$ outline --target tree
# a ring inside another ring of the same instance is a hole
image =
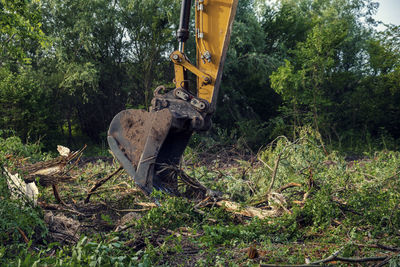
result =
[[[30,59],[26,49],[31,45],[32,42],[38,42],[44,45],[46,40],[41,28],[40,17],[40,13],[37,8],[38,3],[35,1],[31,3],[27,1],[9,0],[0,0],[0,67],[4,66],[5,63],[14,60],[29,63]]]
[[[29,139],[35,141],[45,136],[49,139],[55,138],[57,130],[57,126],[56,122],[58,113],[54,111],[54,106],[52,99],[51,91],[47,90],[46,87],[42,87],[36,72],[30,66],[25,66],[17,72],[13,72],[6,68],[0,68],[0,113],[2,114],[0,118],[0,129],[6,129],[11,130],[25,141]]]
[[[169,60],[169,54],[173,52],[176,41],[175,33],[178,28],[180,4],[179,0],[147,0],[143,1],[135,0],[133,1],[121,1],[121,5],[125,6],[123,13],[123,25],[129,38],[129,59],[132,63],[129,70],[129,74],[135,82],[135,88],[136,94],[130,96],[128,103],[135,105],[141,104],[148,108],[152,97],[152,92],[158,85],[172,82],[173,76],[173,67]]]
[[[63,1],[59,0],[47,0],[42,7],[45,15],[44,30],[53,40],[53,47],[44,54],[44,58],[39,61],[40,67],[53,74],[53,81],[50,85],[57,96],[62,117],[71,137],[73,125],[78,125],[82,132],[93,140],[100,141],[100,135],[106,131],[111,120],[119,111],[129,106],[149,105],[150,95],[158,80],[164,80],[164,68],[167,52],[170,48],[170,41],[174,36],[173,31],[175,18],[171,12],[171,5],[176,5],[176,1],[166,0],[162,3],[154,0],[138,1],[118,1],[96,0],[85,2],[74,0]]]
[[[385,134],[396,138],[400,137],[400,128],[398,122],[400,118],[400,108],[398,103],[400,103],[400,48],[400,26],[390,26],[383,32],[378,33],[369,40],[367,50],[369,59],[368,66],[369,73],[361,80],[353,97],[353,100],[357,99],[356,106],[359,111],[358,116],[358,120],[363,122],[362,128],[375,135]]]
[[[36,73],[34,69],[30,64],[34,58],[36,49],[42,49],[48,44],[48,40],[42,31],[41,14],[38,1],[12,1],[0,0],[0,114],[2,114],[0,120],[0,130],[11,130],[25,140],[29,138],[36,140],[40,138],[45,133],[52,136],[52,121],[54,112],[51,111],[51,104],[49,100],[50,95],[48,91],[41,87],[37,79]]]
[[[313,1],[311,14],[313,26],[307,33],[307,37],[305,41],[297,43],[296,48],[290,51],[291,58],[271,76],[272,86],[284,99],[287,106],[292,107],[292,111],[294,124],[312,122],[315,128],[322,131],[328,136],[332,130],[336,131],[336,125],[343,129],[347,127],[345,122],[349,121],[348,110],[352,110],[350,96],[355,89],[357,84],[363,76],[365,69],[363,65],[365,61],[366,44],[371,32],[360,20],[361,16],[368,17],[376,6],[367,5],[368,1],[344,0],[320,0]],[[361,12],[367,7],[366,13]]]
[[[223,128],[238,132],[239,136],[245,136],[249,144],[254,147],[268,139],[265,124],[268,120],[276,115],[277,108],[279,105],[279,96],[269,87],[269,75],[279,64],[279,59],[273,54],[265,53],[265,36],[258,17],[255,11],[258,5],[251,0],[239,1],[226,61],[223,74],[215,119],[215,123]]]

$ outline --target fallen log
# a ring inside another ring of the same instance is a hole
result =
[[[75,180],[75,178],[69,175],[61,175],[55,174],[51,175],[38,174],[34,175],[31,175],[24,177],[24,181],[27,183],[38,181],[39,184],[44,187],[56,185],[60,183],[62,183],[71,182]]]

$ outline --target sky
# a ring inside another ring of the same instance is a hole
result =
[[[380,5],[377,14],[374,16],[375,20],[379,20],[387,24],[391,23],[396,25],[400,25],[400,0],[376,0]]]

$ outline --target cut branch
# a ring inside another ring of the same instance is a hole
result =
[[[29,242],[29,240],[26,235],[23,231],[23,230],[18,227],[17,228],[18,232],[19,232],[23,239],[26,244],[30,243]]]
[[[275,182],[276,177],[279,164],[280,159],[281,159],[282,154],[283,150],[278,156],[276,160],[275,159],[275,163],[271,178],[271,181],[267,191],[267,195],[270,194],[270,193]]]
[[[57,202],[63,205],[65,205],[64,201],[61,199],[58,189],[57,185],[52,185],[53,193],[55,198]]]
[[[357,258],[351,258],[337,257],[333,260],[336,260],[346,262],[355,262],[353,263],[359,262],[363,262],[378,261],[382,261],[386,259],[388,257],[386,256],[378,256],[380,257],[375,257]]]
[[[378,244],[380,243],[376,244],[353,244],[356,246],[360,247],[375,248],[379,248],[381,249],[390,251],[395,252],[399,252],[400,250],[400,248],[396,247],[387,246],[382,244]]]
[[[45,187],[52,185],[55,185],[59,183],[70,182],[74,180],[75,178],[68,175],[59,175],[55,174],[51,175],[38,174],[34,175],[30,175],[26,177],[24,177],[24,180],[26,183],[35,182],[37,177],[38,179],[39,184]]]
[[[105,183],[111,178],[122,170],[122,166],[120,167],[112,173],[106,177],[97,181],[95,185],[90,189],[86,198],[84,202],[84,203],[88,203],[92,194],[101,186]]]
[[[261,264],[260,267],[290,267],[288,266],[295,267],[300,267],[321,266],[330,266],[325,264],[334,261],[340,261],[354,263],[361,263],[365,262],[382,261],[375,266],[382,266],[388,262],[393,256],[394,255],[388,256],[369,257],[363,258],[350,258],[340,257],[336,254],[340,252],[341,251],[338,251],[336,252],[330,256],[324,259],[307,264],[292,265],[288,265],[266,264]]]
[[[301,187],[302,185],[298,183],[290,182],[292,183],[289,183],[283,186],[276,191],[277,193],[281,193],[285,190],[293,187]]]
[[[280,215],[282,213],[278,210],[265,210],[253,207],[243,207],[238,203],[230,201],[224,200],[222,200],[215,203],[218,206],[223,207],[228,211],[232,212],[239,215],[250,217],[257,217],[261,219],[263,219],[271,217],[276,217]]]

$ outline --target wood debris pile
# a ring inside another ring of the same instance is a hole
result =
[[[34,202],[35,206],[37,203],[37,196],[39,192],[35,182],[37,181],[40,185],[45,187],[49,186],[53,187],[54,194],[58,202],[62,202],[57,189],[57,184],[65,182],[70,182],[75,179],[68,173],[78,162],[86,146],[80,150],[72,153],[69,148],[59,145],[57,149],[60,155],[59,157],[46,161],[38,162],[33,164],[25,163],[23,159],[22,162],[12,169],[4,168],[6,176],[8,177],[7,182],[8,186],[14,198],[19,198],[23,197]],[[67,168],[66,168],[69,163],[73,163]]]

